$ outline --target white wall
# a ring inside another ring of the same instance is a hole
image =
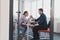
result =
[[[60,33],[60,4],[59,6],[60,0],[55,0],[54,5],[54,32],[59,33]]]
[[[1,17],[1,0],[0,1],[0,19]],[[1,19],[0,21],[0,27],[1,25]],[[1,26],[0,28],[1,30]]]
[[[1,8],[0,6],[1,10],[0,8],[1,12],[0,10],[0,18],[1,16],[0,21],[1,25],[0,26],[0,40],[9,40],[9,1],[11,0],[0,0],[1,6],[0,4]]]
[[[1,0],[0,1],[0,20],[1,18]],[[0,21],[0,30],[1,32],[1,19]],[[0,33],[0,34],[1,34],[2,33]]]

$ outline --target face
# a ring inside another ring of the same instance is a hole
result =
[[[26,13],[25,15],[27,18],[28,14],[28,13]]]
[[[42,11],[38,10],[39,14],[42,14]]]

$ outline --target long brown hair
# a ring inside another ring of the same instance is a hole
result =
[[[29,12],[25,11],[24,11],[23,15],[24,15]]]

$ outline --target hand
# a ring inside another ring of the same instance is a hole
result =
[[[34,22],[37,24],[38,24],[38,22]]]
[[[50,28],[47,29],[50,30]]]
[[[29,26],[33,28],[34,26],[35,25],[31,25]]]
[[[30,14],[30,18],[33,18],[32,14],[31,16]]]
[[[33,22],[36,24],[39,22],[35,21]]]
[[[22,23],[22,25],[26,25],[26,23]]]
[[[30,17],[31,18],[33,18],[31,14]]]

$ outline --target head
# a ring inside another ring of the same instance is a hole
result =
[[[28,16],[28,11],[24,11],[23,15],[26,16]]]
[[[41,8],[38,10],[39,14],[42,14],[43,13],[43,9]]]

